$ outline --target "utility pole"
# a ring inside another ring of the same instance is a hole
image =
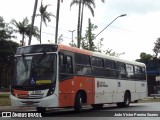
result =
[[[76,30],[71,30],[73,31],[69,30],[67,31],[71,32],[72,36],[72,42],[71,40],[72,47],[74,43],[73,38],[73,32]]]
[[[56,20],[56,25],[55,38],[55,44],[57,44],[58,38],[58,28],[59,22],[59,18],[60,4],[60,0],[57,0],[57,7]]]

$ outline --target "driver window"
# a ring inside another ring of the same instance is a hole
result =
[[[74,74],[73,73],[72,61],[72,57],[70,56],[68,56],[60,55],[59,58],[60,59],[59,62],[59,69],[60,73]]]

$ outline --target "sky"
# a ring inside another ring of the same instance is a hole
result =
[[[82,32],[83,36],[88,25],[88,18],[91,18],[92,25],[93,23],[99,27],[94,31],[95,36],[104,28],[108,25],[117,17],[122,14],[128,14],[124,17],[120,17],[104,30],[94,41],[97,42],[100,38],[104,38],[103,45],[103,50],[108,49],[113,49],[116,53],[121,53],[125,52],[125,54],[119,57],[128,60],[135,60],[139,58],[141,52],[145,52],[152,55],[154,54],[153,51],[154,43],[160,36],[160,0],[105,0],[105,3],[102,3],[101,0],[95,0],[96,6],[94,10],[95,14],[94,18],[86,7],[84,10],[83,28]],[[13,18],[17,21],[22,21],[26,17],[28,17],[31,23],[31,17],[33,13],[34,0],[0,0],[0,15],[4,18],[5,22],[10,22]],[[76,35],[78,16],[78,6],[73,6],[70,10],[70,4],[72,0],[64,0],[60,7],[59,36],[62,35],[63,39],[62,44],[66,44],[70,43],[72,39],[72,34],[68,30],[76,30],[73,34],[74,42],[76,42],[76,38],[77,34]],[[42,43],[49,43],[49,41],[54,44],[55,33],[56,19],[53,17],[47,27],[43,23],[42,34]],[[52,12],[55,16],[56,13],[57,0],[43,0],[44,5],[49,4],[51,5],[48,8],[48,12]],[[35,25],[39,27],[40,19],[37,17],[35,20]],[[39,44],[39,40],[38,42],[34,37],[31,44]],[[18,42],[21,40],[21,36],[18,35],[18,38],[14,41]],[[38,0],[38,6],[37,13],[39,13],[38,9],[39,9],[41,0]],[[28,43],[28,38],[26,38],[26,43]]]

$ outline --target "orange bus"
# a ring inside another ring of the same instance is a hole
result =
[[[72,107],[78,112],[82,111],[83,105],[90,105],[94,108],[101,108],[104,104],[111,103],[116,103],[118,107],[129,107],[130,102],[134,102],[147,96],[146,68],[145,64],[136,62],[123,60],[118,58],[95,52],[84,50],[77,48],[63,45],[47,44],[43,44],[39,45],[33,45],[21,47],[17,48],[17,51],[15,55],[15,62],[14,69],[13,82],[11,86],[11,102],[12,106],[27,106],[36,107],[38,112],[45,112],[47,108],[53,107],[59,108]]]

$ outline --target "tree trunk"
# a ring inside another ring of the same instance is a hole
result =
[[[40,27],[40,45],[41,43],[41,39],[42,27],[42,17],[41,15]]]
[[[37,7],[38,3],[38,0],[35,0],[35,3],[33,12],[32,21],[30,29],[30,32],[28,44],[29,46],[31,44],[32,34],[34,23],[35,18],[36,14]]]
[[[80,26],[80,31],[79,38],[81,44],[82,33],[82,29],[83,19],[83,14],[84,6],[84,2],[82,6],[81,16],[81,20],[80,23],[81,21]]]
[[[25,36],[24,38],[24,32],[22,35],[22,46],[24,46],[24,40]]]
[[[79,5],[78,20],[77,27],[77,47],[80,48],[80,23],[81,15],[80,17],[81,9],[81,0],[78,2],[80,2]]]
[[[88,22],[88,36],[89,46],[89,50],[92,50],[92,42],[91,33],[92,35],[91,30],[91,22],[89,17]]]

